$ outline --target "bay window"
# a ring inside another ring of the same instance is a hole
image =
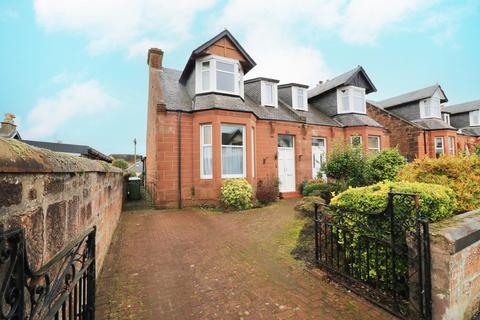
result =
[[[470,126],[476,126],[480,125],[480,110],[470,111]]]
[[[444,153],[444,138],[442,137],[435,137],[435,153],[437,157],[438,157]]]
[[[209,56],[205,58],[197,60],[196,65],[196,93],[201,93],[213,91],[238,95],[243,96],[243,72],[240,64],[238,61],[222,57],[213,56]]]
[[[245,177],[245,127],[241,125],[221,125],[221,154],[222,174],[222,178],[236,178]]]
[[[206,124],[200,126],[200,174],[201,179],[211,179],[212,177],[212,124]]]
[[[448,150],[450,155],[454,155],[455,153],[455,137],[450,136],[449,138],[448,136]]]
[[[348,86],[349,87],[344,87],[337,90],[337,95],[338,113],[359,113],[366,114],[366,108],[365,89],[360,87]]]
[[[440,101],[440,99],[436,97],[431,98],[420,101],[420,114],[421,118],[441,118]]]
[[[380,137],[378,136],[368,136],[368,151],[370,154],[374,154],[380,152]]]

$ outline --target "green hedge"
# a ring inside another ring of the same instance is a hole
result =
[[[450,187],[455,192],[458,204],[455,213],[461,213],[480,208],[480,157],[474,155],[470,156],[452,157],[454,156],[443,156],[437,159],[432,159],[428,158],[421,160],[416,160],[405,167],[400,173],[400,179],[407,181],[414,181],[437,184]]]
[[[302,190],[302,194],[305,196],[319,196],[328,204],[333,196],[340,193],[346,189],[345,185],[341,183],[329,182],[325,182],[321,180],[313,180],[307,183],[306,183]]]
[[[455,193],[449,188],[442,185],[413,182],[403,182],[382,182],[367,187],[351,188],[332,198],[330,205],[335,212],[342,212],[343,209],[358,212],[358,214],[380,214],[386,209],[388,201],[388,195],[389,191],[403,193],[415,193],[419,194],[420,214],[425,218],[432,222],[441,220],[451,216],[456,209],[456,200]],[[398,210],[409,210],[402,203],[396,202],[394,207]],[[412,203],[408,203],[409,209]]]

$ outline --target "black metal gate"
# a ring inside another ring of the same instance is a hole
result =
[[[322,204],[315,204],[315,259],[318,266],[326,271],[331,278],[399,317],[406,319],[431,319],[431,288],[429,226],[427,221],[420,216],[418,194],[392,193],[388,194],[388,205],[384,212],[365,212],[361,213],[344,210],[335,213],[335,218],[328,214],[329,207]]]
[[[88,320],[94,319],[95,305],[95,228],[93,227],[82,234],[56,255],[45,265],[36,271],[32,271],[29,265],[26,252],[26,243],[23,229],[15,229],[0,234],[0,275],[1,279],[0,300],[0,319],[31,320],[53,319]]]

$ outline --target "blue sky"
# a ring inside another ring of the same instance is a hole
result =
[[[426,0],[383,1],[379,0],[297,1],[290,0],[262,1],[245,0],[223,1],[102,0],[90,1],[66,0],[0,1],[0,113],[11,112],[15,114],[23,138],[90,145],[105,153],[133,153],[133,138],[137,139],[139,152],[145,152],[147,89],[146,53],[149,47],[159,47],[165,50],[164,66],[182,69],[191,50],[225,28],[229,29],[258,64],[246,77],[261,76],[275,77],[283,82],[300,82],[312,85],[360,65],[364,67],[378,89],[377,93],[369,95],[369,99],[382,99],[439,82],[452,104],[480,98],[480,1]]]

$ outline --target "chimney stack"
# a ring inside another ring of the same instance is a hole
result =
[[[156,48],[150,48],[148,52],[147,64],[152,68],[154,68],[158,69],[162,68],[162,64],[163,56],[164,52],[160,49]]]
[[[10,135],[11,134],[16,131],[16,126],[14,122],[15,117],[14,115],[10,113],[6,113],[5,116],[4,120],[1,123],[0,132],[0,136],[5,136],[9,137]]]

